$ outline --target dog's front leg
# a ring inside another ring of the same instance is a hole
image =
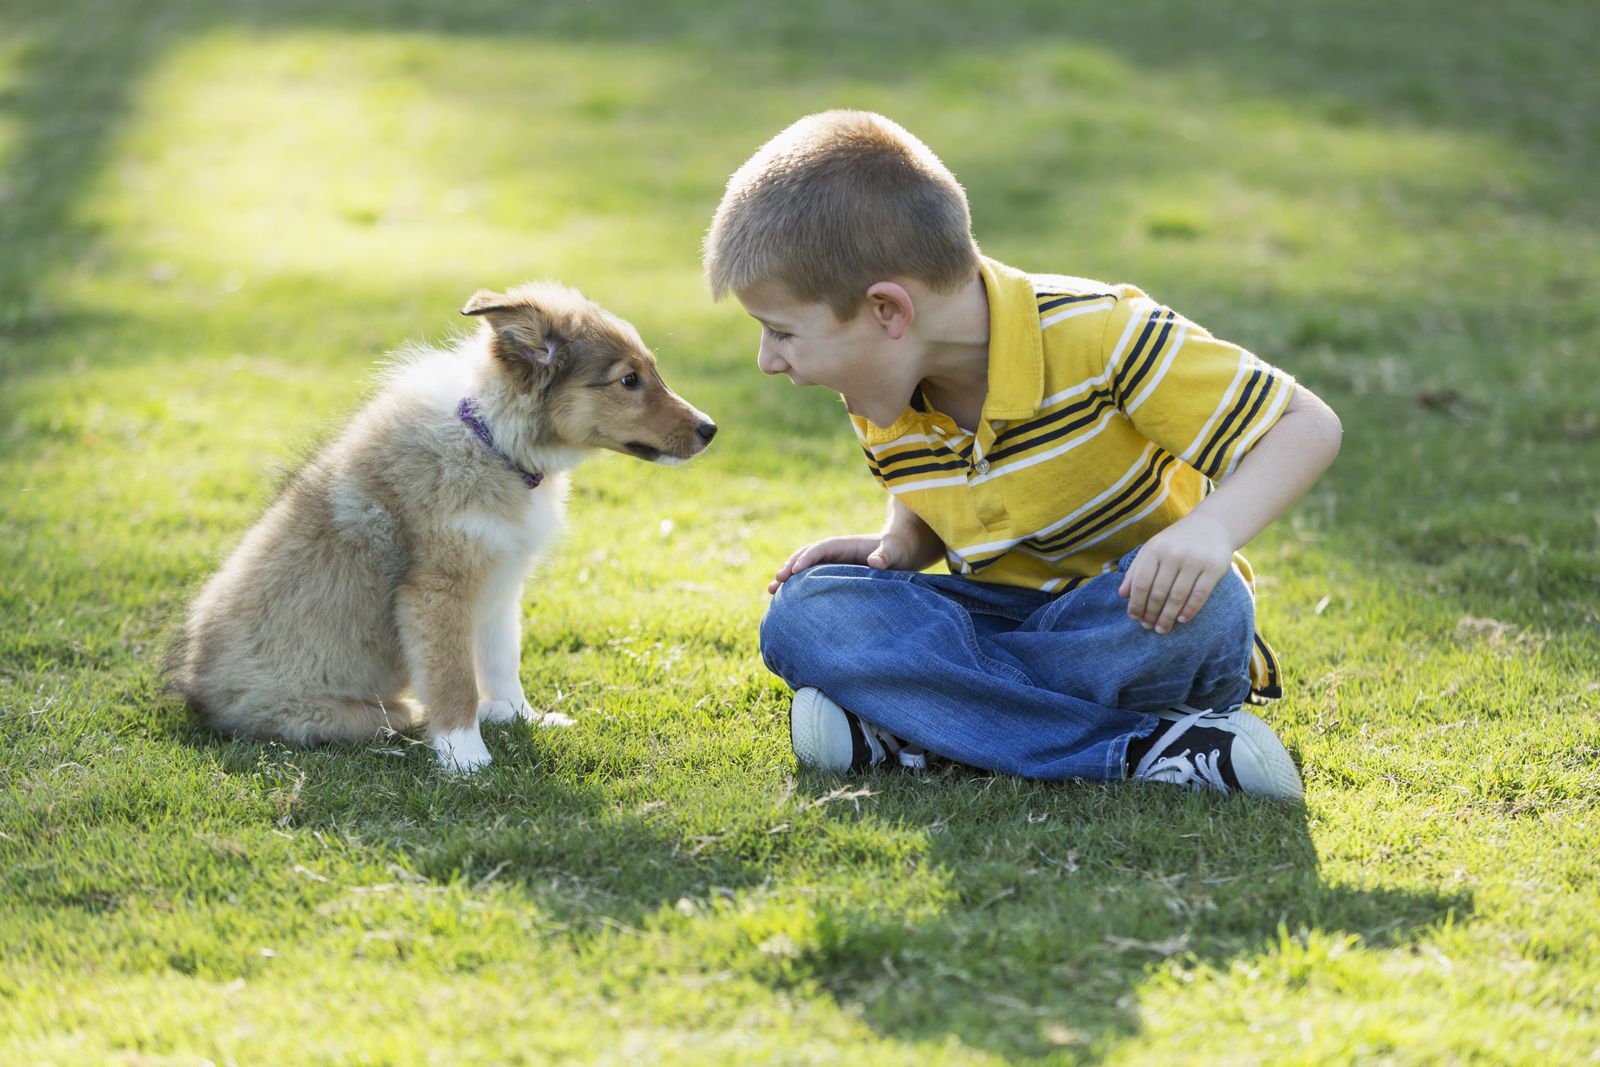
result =
[[[520,622],[522,583],[520,573],[499,587],[487,590],[480,622],[477,644],[480,700],[477,713],[480,722],[499,723],[521,718],[542,726],[569,726],[574,721],[560,712],[536,712],[526,697],[520,679]]]
[[[505,580],[498,588],[486,588],[476,643],[479,697],[477,716],[480,722],[500,723],[519,718],[532,718],[532,711],[520,682],[520,619],[522,583],[519,576]]]
[[[468,774],[488,765],[491,759],[480,732],[477,714],[477,689],[473,659],[473,606],[482,576],[470,564],[470,552],[463,552],[452,562],[422,561],[399,588],[396,599],[397,619],[414,689],[426,707],[429,738],[443,767]]]

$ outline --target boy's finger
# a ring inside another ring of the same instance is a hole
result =
[[[1191,571],[1182,571],[1172,584],[1160,605],[1160,610],[1154,624],[1155,632],[1159,634],[1167,634],[1172,628],[1182,607],[1187,601],[1192,590],[1196,576]]]
[[[1175,583],[1182,577],[1182,572],[1171,564],[1158,564],[1155,576],[1152,580],[1141,621],[1148,627],[1153,626],[1159,628],[1161,620]],[[1172,613],[1176,613],[1175,606]]]
[[[1141,554],[1134,562],[1125,583],[1128,587],[1128,616],[1139,620],[1143,616],[1152,576],[1145,556]]]
[[[1178,616],[1178,622],[1186,623],[1195,617],[1204,605],[1216,583],[1214,579],[1202,575],[1196,582]]]

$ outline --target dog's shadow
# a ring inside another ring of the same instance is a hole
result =
[[[495,762],[475,775],[457,775],[440,768],[430,745],[414,736],[396,735],[366,744],[334,744],[308,749],[286,747],[272,742],[220,740],[191,719],[184,732],[197,747],[212,749],[224,773],[258,778],[257,791],[271,798],[275,823],[282,831],[309,830],[359,849],[389,855],[404,875],[439,884],[488,882],[517,888],[544,914],[559,922],[633,922],[683,898],[730,892],[760,881],[765,875],[750,859],[710,847],[681,809],[693,805],[694,780],[684,785],[690,794],[671,801],[656,797],[650,768],[635,759],[607,756],[601,746],[567,744],[569,730],[518,723],[486,726],[483,732]]]

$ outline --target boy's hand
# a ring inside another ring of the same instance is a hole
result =
[[[1168,633],[1175,623],[1185,623],[1194,617],[1231,566],[1234,548],[1228,532],[1220,524],[1198,513],[1192,513],[1150,539],[1140,551],[1121,583],[1118,594],[1129,599],[1128,615],[1160,634]]]
[[[776,573],[775,578],[768,586],[769,594],[775,593],[788,578],[811,566],[824,563],[840,563],[871,566],[875,569],[893,569],[903,567],[909,562],[909,547],[898,538],[879,534],[869,534],[829,538],[806,545],[796,551]]]

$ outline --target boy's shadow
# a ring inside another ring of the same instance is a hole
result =
[[[1386,948],[1419,941],[1429,925],[1463,920],[1474,910],[1470,894],[1348,886],[1325,882],[1304,807],[1249,798],[1183,795],[1161,786],[1113,786],[978,779],[951,771],[945,783],[921,783],[892,772],[870,780],[877,794],[870,817],[889,825],[928,825],[928,860],[949,888],[949,898],[925,912],[856,906],[820,909],[815,946],[791,959],[781,982],[819,985],[883,1036],[941,1044],[951,1037],[1010,1059],[1065,1054],[1076,1061],[1099,1058],[1142,1028],[1140,999],[1147,982],[1186,984],[1199,970],[1226,983],[1233,968],[1279,969],[1292,984],[1307,980],[1320,962],[1359,947]],[[936,815],[976,806],[964,793],[982,788],[983,819],[960,830]]]

